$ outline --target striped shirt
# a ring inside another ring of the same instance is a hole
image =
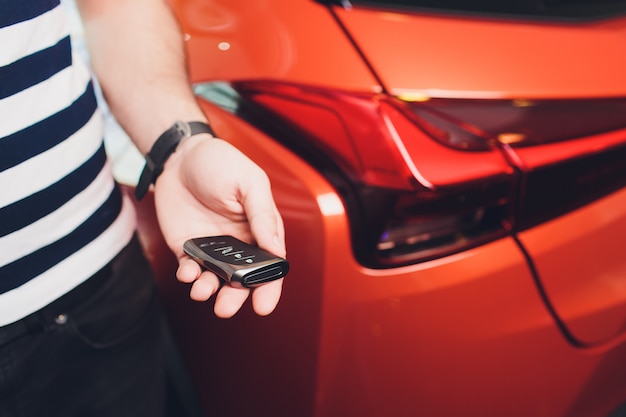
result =
[[[115,184],[103,144],[103,120],[97,104],[89,71],[72,52],[66,12],[58,0],[0,0],[0,326],[13,322],[43,307],[81,283],[108,263],[130,240],[134,231],[135,219],[132,205],[124,198]]]

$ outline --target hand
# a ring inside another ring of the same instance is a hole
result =
[[[182,245],[188,238],[216,235],[232,235],[249,243],[253,243],[281,257],[285,257],[284,230],[282,220],[273,200],[269,181],[264,171],[234,147],[225,141],[205,135],[197,135],[184,140],[167,162],[155,185],[155,202],[158,219],[167,244],[176,255],[179,262],[177,277],[180,281],[193,284],[189,296],[196,301],[206,301],[216,292],[215,313],[218,317],[231,317],[240,309],[250,293],[249,289],[220,285],[220,280],[215,274],[204,270],[183,252]],[[255,312],[260,315],[270,314],[275,308],[281,295],[282,278],[252,289],[252,303]]]

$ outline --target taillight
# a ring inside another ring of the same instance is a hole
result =
[[[381,266],[404,264],[422,260],[432,259],[473,247],[505,235],[512,228],[513,188],[513,180],[504,176],[470,184],[465,184],[454,189],[426,192],[397,194],[394,199],[389,211],[383,213],[384,221],[379,230],[374,255],[371,260]]]
[[[626,100],[622,98],[531,100],[525,99],[508,100],[500,99],[428,99],[426,103],[421,102],[422,97],[406,95],[406,101],[416,100],[409,105],[419,124],[421,119],[439,126],[447,126],[440,130],[434,129],[430,131],[432,137],[444,144],[460,149],[481,150],[487,142],[494,141],[516,148],[553,143],[576,138],[580,138],[617,130],[626,127]],[[464,132],[469,132],[483,139],[482,143]],[[459,133],[459,127],[464,130]]]
[[[240,116],[277,139],[315,165],[335,184],[347,207],[356,258],[364,265],[377,268],[404,265],[451,254],[503,236],[513,228],[515,199],[519,176],[495,141],[473,126],[456,123],[453,117],[427,107],[426,103],[410,103],[381,94],[369,94],[340,91],[268,81],[234,82],[225,90],[223,85],[216,89],[209,84],[198,87],[198,93],[212,102],[223,102],[224,97],[230,96],[232,109]],[[215,95],[221,91],[221,99]]]

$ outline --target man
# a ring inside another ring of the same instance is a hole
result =
[[[65,12],[58,0],[0,0],[0,416],[159,416],[164,412],[160,399],[163,389],[158,310],[147,264],[137,244],[133,207],[115,186],[102,144],[102,122],[87,69],[71,56]],[[213,137],[205,116],[194,99],[186,74],[181,33],[167,5],[163,0],[78,0],[93,68],[114,116],[144,154],[152,155],[142,182],[154,183],[156,211],[165,240],[179,259],[178,279],[191,284],[191,299],[205,301],[216,293],[215,314],[221,317],[232,317],[246,300],[250,291],[221,285],[215,275],[204,271],[181,251],[183,242],[192,237],[229,234],[254,243],[280,256],[285,256],[283,223],[272,199],[269,181],[261,169],[228,143]],[[280,298],[282,281],[277,280],[252,291],[253,309],[262,316],[272,312]],[[199,128],[190,136],[178,132],[189,123]],[[162,153],[163,142],[176,150]]]

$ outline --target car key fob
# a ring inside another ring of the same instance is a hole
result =
[[[231,236],[215,236],[194,238],[186,241],[183,246],[184,252],[201,265],[235,287],[254,287],[283,277],[289,272],[289,264],[287,260],[276,256],[256,246],[248,244]]]

